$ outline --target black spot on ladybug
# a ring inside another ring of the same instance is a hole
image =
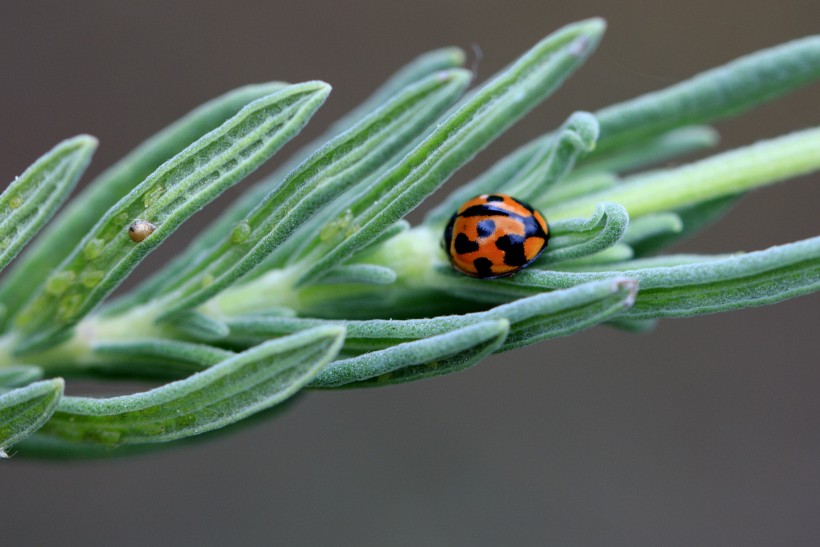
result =
[[[479,222],[476,227],[477,231],[478,237],[483,238],[489,237],[493,234],[496,228],[495,222],[490,219],[486,219]]]
[[[534,217],[525,217],[521,219],[525,229],[525,237],[539,237],[546,240],[546,235],[543,230]]]
[[[445,251],[448,251],[452,237],[454,223],[457,215],[454,215],[451,219],[446,228],[444,233],[443,240],[443,244]]]
[[[492,276],[492,262],[489,258],[481,257],[474,260],[473,264],[477,273],[481,277],[488,277]]]
[[[472,241],[463,233],[459,233],[455,239],[455,251],[459,254],[464,254],[477,251],[479,248],[479,243]]]
[[[497,239],[496,246],[504,252],[504,264],[511,266],[522,266],[528,262],[528,260],[525,254],[524,242],[526,238],[515,234],[507,234]]]
[[[489,195],[486,197],[486,201],[491,202],[502,202],[504,201],[504,197],[496,195]]]
[[[470,207],[461,213],[459,216],[463,217],[486,216],[491,215],[508,217],[512,215],[509,212],[487,204],[475,205]]]

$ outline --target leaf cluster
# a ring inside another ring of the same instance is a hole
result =
[[[474,90],[461,50],[449,48],[426,53],[395,74],[366,101],[252,187],[169,263],[124,297],[108,298],[145,257],[193,215],[266,162],[307,124],[331,91],[324,82],[258,84],[241,88],[206,103],[152,137],[91,182],[61,213],[56,214],[90,162],[97,141],[87,135],[65,140],[41,157],[0,195],[0,269],[13,265],[0,284],[0,456],[11,447],[60,456],[107,455],[116,447],[160,444],[219,429],[285,401],[301,390],[384,386],[447,374],[472,366],[488,356],[604,324],[644,331],[660,318],[692,316],[772,303],[820,290],[820,237],[748,253],[715,256],[660,254],[667,246],[715,222],[748,191],[820,169],[820,128],[808,128],[675,167],[654,167],[684,154],[706,151],[718,142],[712,122],[741,113],[820,78],[820,37],[808,37],[743,57],[680,83],[594,112],[574,112],[561,125],[500,159],[484,173],[439,200],[418,227],[403,219],[502,133],[549,96],[595,51],[606,25],[593,18],[560,28]],[[497,280],[471,279],[452,270],[438,240],[453,210],[469,197],[488,192],[505,192],[536,205],[549,219],[551,238],[547,250],[527,269]],[[55,376],[152,379],[163,384],[144,393],[101,399],[63,395],[64,381]],[[148,222],[154,229],[139,242],[128,233],[135,222]],[[13,262],[41,229],[43,233]]]

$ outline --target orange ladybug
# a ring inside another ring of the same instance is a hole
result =
[[[452,217],[444,231],[443,244],[452,264],[455,269],[469,276],[486,279],[510,275],[532,263],[546,248],[549,237],[549,228],[544,217],[529,205],[508,195],[500,194],[484,194],[466,201]]]

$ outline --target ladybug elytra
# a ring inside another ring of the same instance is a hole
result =
[[[532,263],[546,248],[549,237],[549,228],[544,217],[529,205],[505,194],[484,194],[466,201],[451,218],[444,232],[443,244],[453,266],[457,270],[469,276],[486,279],[500,277],[512,274]]]

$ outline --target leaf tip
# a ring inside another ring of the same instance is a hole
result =
[[[594,50],[604,33],[607,27],[606,22],[603,18],[592,18],[575,23],[579,33],[569,45],[567,51],[571,55],[578,58],[585,57]]]
[[[451,82],[464,85],[469,84],[473,77],[473,72],[469,70],[461,68],[453,68],[439,71],[436,76],[438,81],[442,83],[447,83]]]
[[[91,135],[87,134],[80,134],[70,139],[70,142],[82,147],[94,149],[98,146],[99,140],[95,137]]]
[[[305,82],[303,85],[308,88],[312,88],[313,92],[318,95],[325,97],[329,95],[332,90],[332,85],[326,82],[319,80],[312,80],[314,81]]]

